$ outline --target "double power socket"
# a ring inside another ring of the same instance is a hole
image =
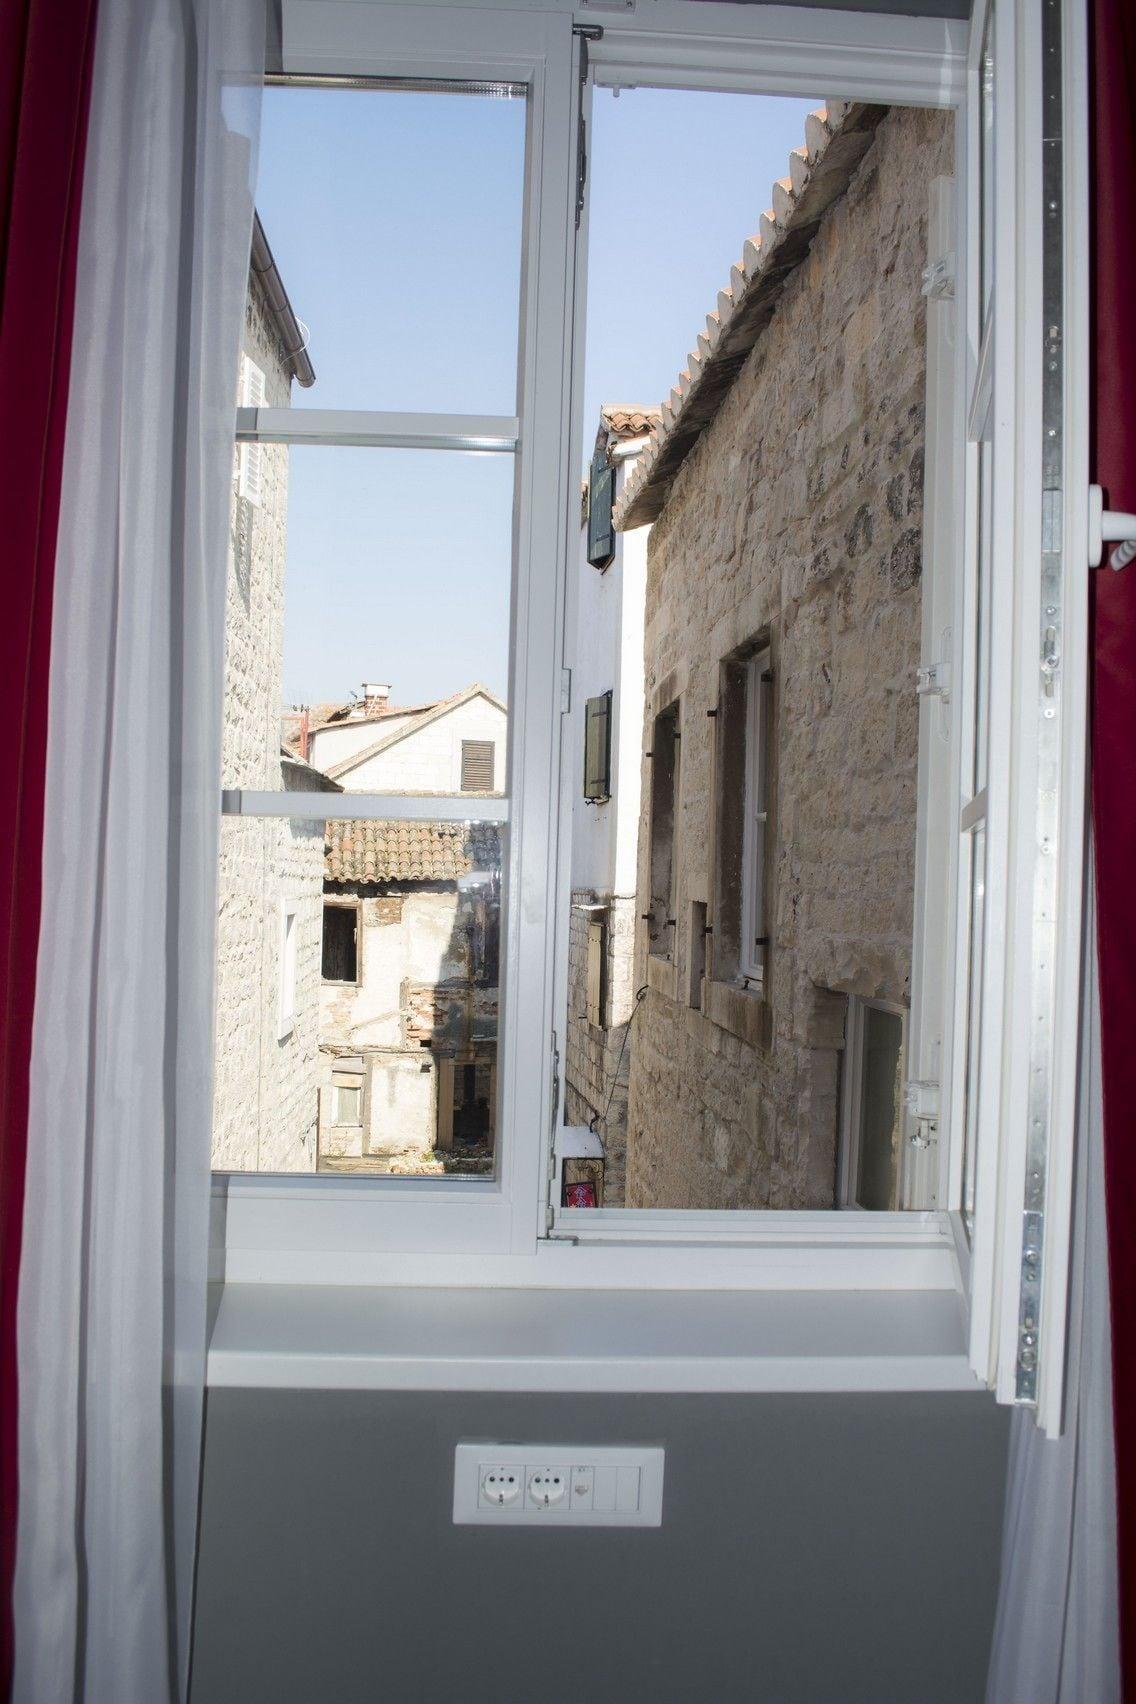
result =
[[[663,1465],[663,1449],[619,1446],[568,1446],[462,1443],[455,1450],[454,1521],[458,1524],[657,1526],[661,1524]]]

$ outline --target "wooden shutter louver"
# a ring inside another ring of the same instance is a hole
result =
[[[260,505],[263,493],[263,446],[257,442],[247,442],[239,445],[239,495],[254,505]],[[266,405],[266,388],[264,371],[245,355],[242,359],[242,402],[245,407],[260,409]]]
[[[594,802],[607,801],[611,795],[610,759],[612,691],[587,699],[585,707],[585,761],[584,798]]]
[[[615,536],[612,517],[614,501],[615,469],[609,464],[603,450],[597,450],[591,465],[589,485],[588,536],[587,560],[591,565],[602,568],[607,566],[613,558],[615,549]]]
[[[495,746],[493,741],[462,740],[461,791],[466,792],[486,792],[493,791]]]

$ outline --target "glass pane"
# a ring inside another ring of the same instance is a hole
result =
[[[515,414],[526,114],[524,94],[508,86],[477,94],[372,86],[309,87],[290,83],[268,87],[264,97],[256,207],[284,294],[302,328],[315,383],[293,396],[294,403],[325,408]]]
[[[584,432],[574,463],[586,476],[573,569],[573,706],[566,763],[573,790],[563,1151],[570,1150],[561,1205],[585,1206],[568,1187],[608,1209],[834,1209],[840,1122],[840,1072],[849,1000],[880,1002],[889,1037],[911,1001],[920,729],[917,669],[943,653],[921,654],[926,608],[952,607],[954,562],[923,547],[927,356],[924,280],[931,184],[955,169],[951,113],[737,96],[657,90],[596,91],[591,131]],[[864,1189],[870,1206],[893,1207],[900,1115],[890,1053],[874,1063]],[[611,782],[601,799],[587,788],[585,704],[610,693]],[[675,386],[682,422],[674,431],[658,406]],[[747,688],[763,656],[761,710]],[[946,892],[930,892],[930,912],[946,915]],[[651,136],[651,173],[641,173],[643,136]],[[841,1175],[842,1201],[854,1196],[858,1178]],[[641,255],[666,254],[666,266],[641,268]]]
[[[234,490],[228,575],[223,786],[268,790],[501,794],[506,784],[514,458],[508,456],[415,451],[257,445],[261,457],[257,500],[242,495],[238,475]]]
[[[980,81],[980,109],[979,192],[980,206],[979,229],[981,322],[985,326],[986,312],[993,292],[994,260],[994,102],[995,98],[994,43],[994,6],[991,2],[987,13],[979,71]]]
[[[218,1170],[270,1173],[341,1171],[416,1177],[493,1175],[497,1122],[497,1058],[503,829],[485,823],[224,819],[222,824],[217,952],[217,1029],[213,1161]],[[357,964],[353,978],[328,976],[325,925],[331,914],[356,917]],[[281,993],[290,956],[290,1011]],[[288,937],[279,924],[285,908],[292,922]]]

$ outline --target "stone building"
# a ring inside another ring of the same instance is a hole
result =
[[[318,1028],[324,839],[322,825],[227,816],[222,822],[219,863],[213,1163],[221,1171],[314,1171],[317,1152]],[[281,744],[281,727],[288,453],[284,446],[238,445],[234,467],[227,578],[222,781],[224,788],[337,790],[335,784]],[[242,349],[238,405],[289,406],[293,379],[306,386],[315,381],[301,331],[256,219]]]
[[[496,1130],[496,1066],[501,865],[500,830],[492,823],[345,820],[328,821],[324,865],[320,1042],[319,1164],[326,1169],[413,1173],[490,1171]],[[502,702],[477,682],[437,702],[412,706],[391,704],[389,684],[367,683],[349,704],[313,706],[288,718],[289,747],[312,758],[344,792],[493,795],[504,791],[508,715]]]
[[[324,1169],[367,1169],[409,1173],[491,1170],[495,1136],[501,853],[498,826],[488,823],[337,821],[328,824],[320,1010],[321,1078],[319,1152]]]
[[[573,746],[576,777],[572,829],[572,857],[565,1070],[565,1122],[595,1130],[603,1142],[602,1204],[623,1206],[630,1046],[628,1027],[634,1002],[635,884],[640,797],[643,619],[648,527],[616,534],[611,516],[659,412],[635,406],[603,406],[584,500],[576,588],[576,645],[573,666]]]
[[[921,605],[927,211],[932,180],[954,169],[949,114],[837,104],[810,117],[807,136],[720,301],[617,507],[617,527],[651,524],[645,611],[644,783],[639,836],[637,977],[649,990],[635,1019],[629,1096],[626,1203],[644,1207],[896,1207],[904,1041],[911,975]]]

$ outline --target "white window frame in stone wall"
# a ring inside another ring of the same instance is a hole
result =
[[[264,457],[261,443],[249,441],[238,445],[238,495],[254,506],[259,506],[261,499]],[[248,409],[262,409],[266,402],[266,384],[264,371],[246,354],[241,355],[241,404]]]
[[[277,1036],[281,1041],[292,1035],[295,1025],[295,1010],[299,917],[299,904],[294,900],[283,898],[279,901]]]
[[[866,1294],[968,1301],[972,1374],[1012,1401],[1022,1272],[1022,1196],[1033,1106],[1049,1146],[1042,1373],[1034,1402],[1047,1429],[1059,1424],[1080,950],[1085,702],[1087,478],[1085,222],[1087,218],[1085,22],[1072,4],[1060,16],[1066,128],[1064,230],[1066,499],[1057,524],[1064,544],[1061,668],[1048,670],[1058,722],[1048,733],[1038,719],[1038,556],[1041,547],[1039,362],[1034,359],[1042,322],[1042,42],[1055,43],[1040,0],[998,0],[1000,87],[994,167],[999,192],[997,370],[993,376],[995,464],[1003,483],[991,615],[994,650],[1004,662],[992,684],[978,1134],[979,1194],[971,1249],[958,1214],[958,1047],[944,1065],[943,1141],[950,1154],[948,1207],[910,1214],[627,1212],[548,1209],[547,1145],[562,1102],[571,808],[579,777],[567,727],[566,639],[575,617],[569,546],[580,518],[572,448],[582,440],[582,295],[587,243],[586,205],[576,237],[578,125],[594,83],[824,96],[950,107],[956,112],[958,395],[972,389],[976,354],[974,205],[977,60],[985,4],[979,0],[973,25],[900,16],[663,0],[638,8],[457,4],[283,0],[284,72],[521,81],[529,87],[522,360],[515,419],[263,410],[238,418],[240,439],[519,450],[509,772],[502,800],[358,798],[352,814],[506,821],[508,926],[503,950],[499,1175],[490,1182],[232,1177],[217,1182],[225,1201],[225,1281],[535,1289],[761,1291],[800,1330],[809,1310],[784,1293]],[[961,852],[975,804],[962,756],[972,738],[975,454],[962,449],[967,566],[958,595],[953,681],[958,709],[951,788],[962,809],[952,848],[951,917],[969,916]],[[1035,893],[1040,869],[1052,869],[1060,902],[1054,958],[1038,981],[1039,917],[1019,898]],[[617,1388],[698,1388],[698,1372],[674,1376],[646,1351],[620,1358]],[[1057,733],[1056,841],[1037,846],[1038,755]],[[1044,1111],[1030,1096],[1031,1023],[1042,984],[1051,1057]],[[944,967],[956,1034],[966,1033],[966,960],[959,923]],[[311,818],[313,798],[245,794],[230,810]],[[761,1388],[802,1388],[790,1352]],[[555,1358],[543,1360],[528,1388],[557,1388]],[[573,22],[603,29],[583,62]],[[928,1364],[914,1382],[954,1378]]]

